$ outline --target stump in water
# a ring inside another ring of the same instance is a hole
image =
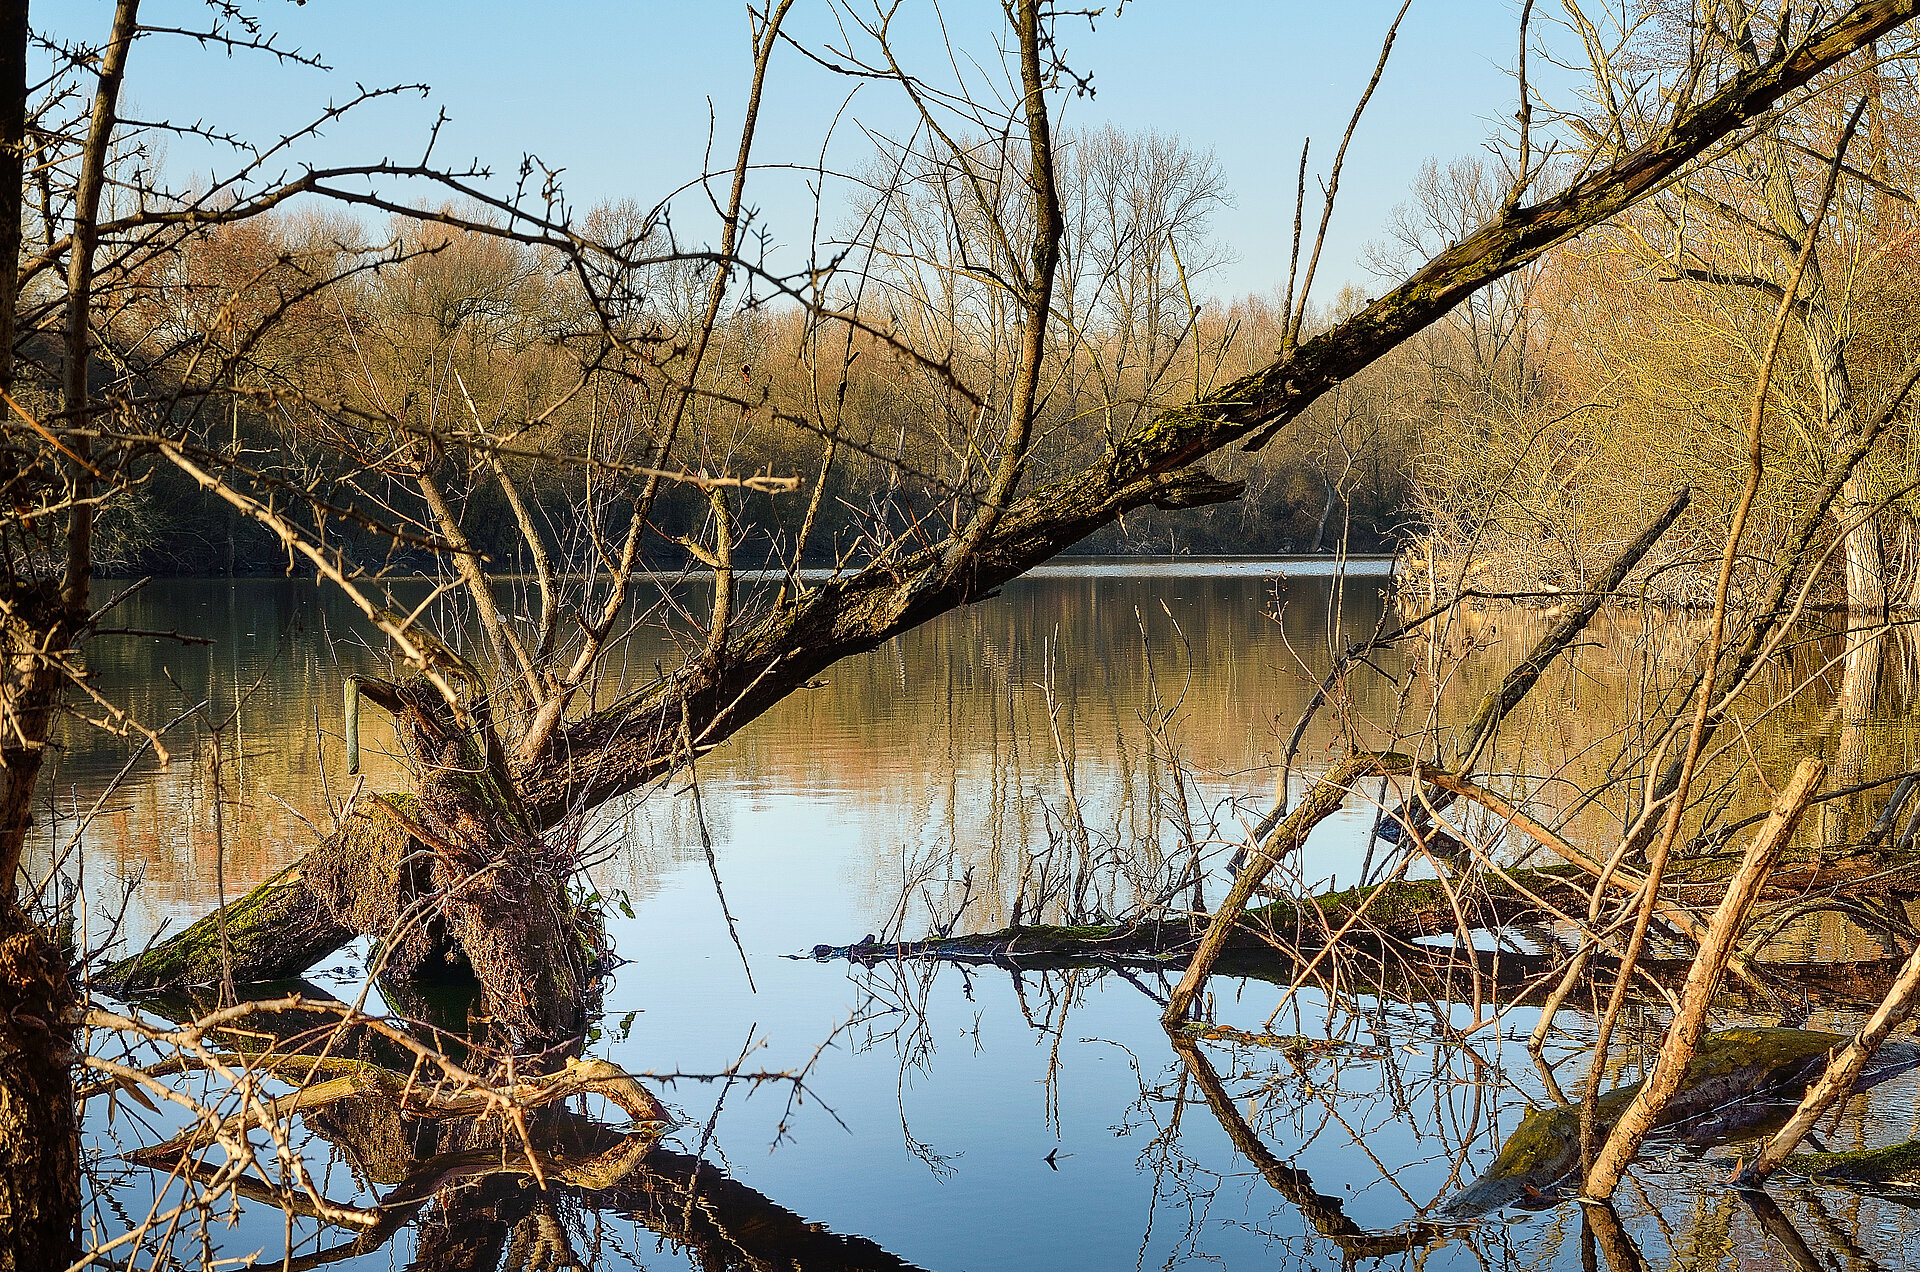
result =
[[[417,782],[413,795],[366,797],[323,844],[300,863],[157,947],[105,969],[97,982],[120,993],[141,994],[292,978],[358,934],[376,939],[374,962],[384,977],[403,984],[471,974],[484,990],[486,1013],[518,1040],[546,1045],[581,1033],[607,951],[599,919],[567,894],[574,863],[569,853],[546,842],[524,809],[483,713],[460,722],[424,681],[396,686],[367,681],[361,692],[393,712]]]

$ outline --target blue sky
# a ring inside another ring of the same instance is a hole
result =
[[[738,0],[551,0],[544,4],[433,0],[267,0],[252,7],[286,46],[320,54],[330,72],[280,66],[257,53],[231,55],[171,36],[143,41],[128,68],[130,108],[144,118],[207,119],[265,142],[363,85],[427,82],[432,98],[383,103],[338,123],[298,154],[315,163],[415,158],[439,109],[451,116],[435,153],[443,163],[478,158],[506,182],[529,150],[560,169],[575,207],[629,195],[648,205],[701,169],[713,110],[717,167],[730,162],[749,74],[747,20]],[[1266,291],[1284,282],[1296,164],[1302,139],[1312,137],[1317,171],[1330,159],[1396,6],[1376,0],[1130,0],[1119,15],[1065,27],[1070,65],[1093,76],[1096,96],[1066,103],[1063,122],[1160,129],[1217,154],[1235,198],[1215,229],[1238,259],[1211,281],[1216,295]],[[1327,300],[1342,282],[1367,278],[1358,261],[1423,159],[1473,153],[1513,110],[1516,5],[1504,0],[1415,0],[1383,82],[1353,145],[1317,294]],[[812,163],[851,85],[783,48],[775,57],[756,157]],[[898,91],[872,84],[858,92],[840,124],[829,160],[854,168],[870,147],[858,125],[898,134],[906,117]],[[805,242],[813,211],[797,177],[768,176],[751,195],[776,243]],[[901,48],[915,70],[938,76],[945,67],[930,0],[905,0]],[[34,19],[68,37],[99,39],[112,8],[105,0],[40,0]],[[984,60],[992,56],[995,0],[951,0],[941,7],[957,40]],[[798,0],[788,28],[805,43],[837,42],[825,0]],[[191,0],[147,0],[142,17],[151,25],[205,27],[209,10]],[[176,183],[214,166],[214,155],[186,140],[169,143],[168,172]]]

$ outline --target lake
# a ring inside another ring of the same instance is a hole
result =
[[[1080,913],[1122,914],[1199,852],[1217,900],[1224,855],[1271,806],[1288,738],[1338,650],[1397,620],[1376,565],[1337,577],[1318,562],[1064,563],[829,672],[673,781],[596,824],[593,885],[606,898],[620,966],[589,1052],[646,1075],[682,1126],[624,1194],[506,1229],[484,1266],[650,1268],[1348,1268],[1358,1261],[1431,1268],[1591,1268],[1595,1239],[1572,1204],[1428,1232],[1410,1227],[1484,1165],[1544,1086],[1524,1046],[1537,1014],[1526,1006],[1477,1021],[1471,1004],[1215,977],[1211,1012],[1220,1023],[1312,1039],[1293,1051],[1212,1041],[1183,1057],[1157,1022],[1166,981],[1148,973],[813,960],[813,946],[1002,927],[1044,863],[1082,852]],[[296,861],[357,783],[343,764],[341,680],[387,666],[350,607],[308,585],[282,580],[154,581],[123,606],[125,628],[210,639],[204,646],[147,634],[101,643],[94,688],[162,735],[166,766],[138,741],[73,724],[44,786],[39,862],[83,883],[85,938],[144,943]],[[1701,633],[1691,618],[1609,610],[1507,725],[1483,772],[1602,849],[1634,807],[1630,750],[1686,668]],[[1723,1186],[1740,1149],[1653,1143],[1615,1203],[1626,1232],[1651,1266],[1908,1268],[1919,1261],[1920,1223],[1907,1205],[1781,1178],[1769,1208]],[[1913,646],[1895,631],[1871,642],[1814,623],[1764,675],[1710,775],[1723,823],[1745,815],[1804,753],[1827,754],[1838,786],[1915,767]],[[1357,668],[1304,736],[1292,796],[1349,740],[1375,747],[1415,734],[1443,743],[1544,626],[1538,611],[1468,611]],[[168,1181],[114,1159],[142,1142],[142,1117],[93,1101],[87,1135],[100,1156],[87,1215],[103,1236],[146,1210]],[[375,1249],[353,1255],[338,1228],[297,1220],[292,1256],[345,1268],[448,1267],[431,1212]],[[1358,881],[1383,790],[1324,824],[1283,883],[1312,891]],[[1819,1138],[1832,1149],[1893,1142],[1920,1134],[1920,1103],[1911,1073],[1854,1098]],[[252,1255],[279,1267],[289,1225],[278,1209],[251,1204],[173,1249],[185,1263]],[[334,1131],[310,1133],[312,1168],[336,1201],[371,1207],[386,1183]],[[1824,920],[1794,928],[1789,946],[1814,959],[1874,958],[1894,951]],[[1803,834],[1857,839],[1884,791],[1823,804]],[[321,962],[310,983],[350,999],[364,987],[363,947]],[[680,656],[670,636],[645,636],[625,652],[625,681],[640,682]],[[398,788],[390,735],[368,728],[365,790]],[[707,1179],[699,1220],[658,1200],[694,1176]],[[1858,1009],[1841,1001],[1812,1003],[1809,1027],[1850,1028]],[[1552,1055],[1578,1081],[1580,1027]],[[1513,856],[1495,827],[1460,822]]]

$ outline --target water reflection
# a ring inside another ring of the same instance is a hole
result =
[[[1898,1205],[1834,1188],[1787,1186],[1770,1212],[1722,1189],[1733,1150],[1657,1152],[1609,1212],[1567,1206],[1463,1230],[1434,1225],[1428,1208],[1474,1174],[1545,1086],[1526,1055],[1527,1008],[1477,1028],[1472,1003],[1502,1004],[1555,968],[1548,931],[1519,950],[1433,948],[1332,967],[1286,996],[1298,972],[1218,981],[1215,1016],[1249,1034],[1283,1031],[1327,1044],[1300,1056],[1228,1041],[1170,1041],[1155,1022],[1165,986],[1155,966],[873,967],[780,959],[822,941],[997,928],[1015,914],[1122,913],[1209,866],[1268,808],[1285,738],[1338,650],[1376,630],[1385,611],[1377,586],[1243,577],[1118,578],[1098,574],[1036,579],[835,669],[701,764],[703,808],[759,992],[749,990],[721,920],[690,800],[669,790],[605,823],[599,884],[635,911],[613,921],[625,968],[593,1049],[636,1071],[721,1073],[747,1050],[765,1070],[798,1068],[820,1049],[817,1097],[790,1113],[779,1096],[660,1084],[686,1129],[643,1154],[620,1125],[570,1109],[537,1127],[553,1170],[545,1193],[525,1170],[461,1175],[500,1149],[343,1108],[305,1124],[353,1203],[385,1209],[381,1242],[303,1222],[295,1266],[922,1267],[1183,1266],[1499,1268],[1694,1267],[1899,1266],[1917,1225]],[[165,736],[175,758],[165,769],[86,728],[68,732],[43,823],[42,863],[71,841],[97,929],[115,878],[141,874],[124,929],[134,939],[191,916],[294,860],[353,788],[340,763],[340,680],[384,668],[349,611],[303,584],[156,583],[130,601],[126,626],[212,636],[208,647],[145,638],[102,650],[98,686],[151,721],[241,708],[221,747],[233,806],[216,836],[208,737],[191,716]],[[1635,812],[1651,737],[1698,647],[1692,620],[1623,609],[1601,615],[1581,647],[1504,726],[1489,780],[1586,842],[1607,842]],[[1870,784],[1915,767],[1913,642],[1904,629],[1847,633],[1812,625],[1764,669],[1713,768],[1699,845],[1766,804],[1768,790],[1810,746]],[[1543,614],[1469,609],[1355,672],[1309,734],[1295,791],[1339,746],[1376,746],[1431,722],[1436,748],[1541,631]],[[1812,1024],[1846,1028],[1849,1006],[1878,998],[1894,942],[1827,912],[1795,921],[1792,956],[1822,960]],[[1376,811],[1357,799],[1317,836],[1288,886],[1356,880]],[[1918,1130],[1910,1080],[1855,1098],[1826,1142],[1831,1147],[1891,1142]],[[1856,843],[1880,820],[1889,785],[1830,800],[1805,833],[1829,845]],[[254,1206],[220,1252],[281,1248],[278,1212]],[[678,657],[673,635],[652,633],[628,650],[629,683]],[[1493,826],[1463,818],[1460,829],[1506,861],[1525,851]],[[1041,865],[1063,843],[1090,866],[1064,884]],[[371,740],[368,790],[400,780]],[[328,987],[356,984],[357,960],[341,956]],[[136,1211],[139,1185],[122,1178],[111,1201]],[[97,1117],[89,1132],[110,1152],[123,1147]]]

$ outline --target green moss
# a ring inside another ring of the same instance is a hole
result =
[[[382,855],[395,862],[405,855],[406,834],[379,800],[362,800],[358,810],[329,841],[301,863],[292,866],[146,952],[107,967],[94,978],[97,985],[124,993],[213,985],[222,982],[224,926],[226,955],[237,983],[253,983],[295,978],[315,961],[351,939],[354,933],[331,914],[308,885],[307,871],[317,869],[329,856],[354,860]],[[384,796],[411,817],[412,796]]]
[[[1827,1153],[1797,1153],[1788,1158],[1787,1166],[1809,1178],[1864,1183],[1899,1183],[1920,1185],[1920,1140],[1910,1140],[1887,1147],[1855,1152]]]
[[[1192,1039],[1279,1050],[1296,1057],[1346,1051],[1351,1045],[1341,1040],[1314,1038],[1303,1035],[1285,1035],[1249,1032],[1222,1025],[1190,1021],[1182,1027],[1182,1032]]]
[[[1004,928],[998,931],[964,939],[970,943],[1011,945],[1014,950],[1054,949],[1065,950],[1111,940],[1125,929],[1109,925],[1030,925]]]
[[[1702,1101],[1710,1108],[1762,1091],[1789,1076],[1798,1066],[1827,1053],[1843,1041],[1838,1035],[1818,1031],[1760,1027],[1739,1027],[1712,1033],[1703,1039],[1664,1115],[1671,1120],[1695,1114]],[[1580,1116],[1578,1107],[1566,1106],[1549,1109],[1530,1109],[1504,1144],[1495,1161],[1464,1196],[1495,1206],[1502,1185],[1547,1187],[1571,1170],[1578,1156]],[[1637,1082],[1611,1090],[1600,1098],[1595,1113],[1595,1133],[1604,1138],[1635,1097],[1642,1085]],[[1739,1073],[1743,1078],[1730,1090],[1722,1080]]]
[[[1579,1114],[1574,1107],[1557,1107],[1550,1109],[1528,1108],[1519,1127],[1509,1136],[1495,1162],[1482,1178],[1503,1179],[1534,1178],[1549,1182],[1567,1169],[1578,1150]]]
[[[1762,1027],[1739,1027],[1715,1032],[1703,1038],[1683,1080],[1682,1090],[1713,1077],[1724,1076],[1747,1066],[1762,1065],[1770,1070],[1782,1069],[1823,1055],[1844,1043],[1842,1036],[1821,1031]]]

